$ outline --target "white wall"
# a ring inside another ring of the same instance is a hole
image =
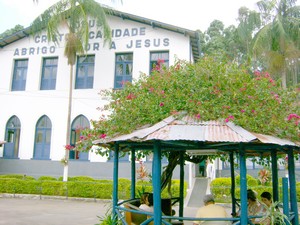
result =
[[[70,67],[67,64],[67,60],[64,56],[64,41],[61,42],[59,46],[43,41],[36,36],[24,38],[5,47],[0,50],[0,99],[1,105],[0,128],[0,140],[4,140],[6,124],[10,117],[14,115],[20,119],[21,125],[21,133],[19,153],[19,159],[31,159],[33,155],[34,147],[35,126],[39,118],[44,115],[48,116],[52,123],[52,137],[50,158],[53,160],[60,160],[64,155],[64,148],[66,136],[68,98],[69,72]],[[120,53],[133,52],[133,78],[138,78],[141,72],[145,73],[149,73],[149,61],[150,51],[161,51],[168,50],[170,55],[169,61],[172,65],[176,57],[180,59],[190,60],[190,46],[189,37],[185,36],[181,34],[157,28],[111,16],[109,22],[112,30],[120,29],[125,35],[113,38],[113,48],[109,50],[109,46],[103,47],[103,43],[101,38],[92,38],[89,43],[92,49],[87,54],[95,54],[94,88],[90,89],[73,90],[73,95],[72,122],[75,117],[81,114],[85,116],[89,119],[99,119],[100,113],[96,108],[102,106],[107,102],[98,95],[99,90],[113,88],[114,82],[115,54]],[[59,60],[57,77],[56,90],[50,91],[39,91],[43,57],[48,57],[50,56],[58,56]],[[26,87],[26,91],[11,91],[11,86],[14,64],[14,59],[29,59]],[[95,155],[95,153],[90,153],[89,159],[92,161],[104,161],[105,159]],[[126,28],[129,32],[136,29],[142,32],[141,35],[128,35]],[[3,156],[3,147],[0,150],[0,157]],[[154,42],[159,43],[159,46],[154,46]],[[131,43],[135,43],[135,47],[131,47]],[[92,48],[100,46],[98,50]],[[75,78],[76,67],[73,72]],[[163,40],[168,40],[165,45]],[[91,30],[96,32],[96,28]],[[66,33],[64,29],[61,33]],[[46,52],[42,52],[43,48]]]

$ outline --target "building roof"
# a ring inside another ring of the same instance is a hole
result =
[[[96,144],[107,147],[117,142],[121,143],[121,148],[127,148],[131,146],[138,148],[144,149],[154,141],[158,140],[165,144],[165,148],[177,148],[188,149],[191,154],[206,154],[214,152],[218,150],[226,151],[239,149],[241,143],[245,145],[249,155],[266,155],[270,154],[270,150],[275,149],[284,151],[285,147],[290,147],[300,151],[300,144],[292,142],[292,141],[267,135],[250,132],[239,126],[238,126],[231,122],[226,123],[222,121],[201,121],[189,116],[183,116],[181,119],[171,116],[152,126],[137,130],[129,134],[123,135],[107,140],[100,139],[93,142]]]
[[[198,32],[168,24],[154,20],[142,17],[127,13],[112,9],[109,9],[108,14],[111,15],[122,18],[124,20],[128,20],[148,25],[152,26],[154,28],[159,28],[178,33],[190,36],[190,43],[192,47],[192,51],[194,58],[195,62],[196,61],[200,58],[200,41],[199,34]],[[30,34],[31,27],[28,27],[24,29],[13,34],[2,39],[0,39],[0,48],[2,48],[21,39],[25,37],[28,37]]]

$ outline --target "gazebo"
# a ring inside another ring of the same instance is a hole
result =
[[[181,221],[193,221],[195,218],[184,217],[184,160],[184,154],[201,154],[201,151],[213,150],[221,153],[229,155],[231,172],[231,185],[232,213],[235,214],[236,210],[236,200],[240,198],[240,217],[227,219],[243,225],[251,224],[247,211],[247,182],[246,177],[247,173],[246,162],[246,157],[251,156],[271,157],[272,169],[273,201],[279,201],[278,174],[277,159],[278,155],[285,154],[288,156],[288,178],[283,179],[283,189],[284,193],[283,206],[283,212],[286,214],[293,225],[299,225],[296,187],[294,155],[300,153],[300,145],[297,143],[267,135],[254,133],[250,132],[231,122],[217,121],[201,121],[186,115],[181,115],[177,116],[171,116],[150,127],[137,130],[129,134],[119,136],[109,139],[100,139],[94,142],[94,144],[114,150],[113,195],[113,214],[123,221],[123,224],[127,224],[122,213],[126,211],[144,214],[136,209],[128,209],[123,206],[124,202],[129,201],[119,202],[118,195],[118,179],[119,157],[120,152],[125,151],[131,151],[131,199],[135,199],[136,195],[135,184],[135,157],[136,151],[142,151],[149,150],[153,152],[152,170],[152,174],[154,213],[149,216],[152,217],[141,224],[147,224],[154,221],[154,225],[167,224],[172,224],[169,219],[175,219]],[[162,214],[161,197],[161,156],[164,151],[175,151],[179,153],[180,179],[179,216],[166,216]],[[240,196],[235,196],[235,186],[234,157],[238,157],[240,164]],[[206,220],[216,221],[221,219],[212,218]]]

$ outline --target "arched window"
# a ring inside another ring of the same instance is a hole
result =
[[[20,121],[17,116],[12,116],[8,121],[6,127],[5,141],[7,142],[4,146],[4,151],[3,158],[18,158],[19,150],[20,131],[21,127]]]
[[[47,116],[43,115],[38,121],[36,125],[35,138],[35,142],[33,159],[50,159],[50,148],[51,140],[52,124],[50,120]]]
[[[90,128],[90,124],[88,120],[85,116],[81,115],[79,115],[73,120],[71,128],[71,137],[70,141],[72,146],[75,146],[76,142],[80,140],[80,136],[82,135],[82,130],[87,129],[85,128]],[[78,160],[88,160],[88,152],[83,152],[74,150],[70,150],[69,157],[69,159]]]

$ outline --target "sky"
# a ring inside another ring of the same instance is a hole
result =
[[[243,6],[245,6],[250,9],[256,9],[255,3],[259,0],[175,0],[122,0],[122,4],[115,0],[114,4],[109,0],[95,0],[98,2],[109,5],[118,10],[143,17],[165,23],[192,30],[200,29],[201,31],[205,31],[209,26],[212,21],[216,19],[222,21],[226,27],[230,25],[235,25],[237,24],[236,20],[238,16],[238,9]],[[0,0],[0,34],[18,24],[28,27],[32,21],[46,9],[59,0],[38,0],[38,4],[34,3],[33,0]]]

